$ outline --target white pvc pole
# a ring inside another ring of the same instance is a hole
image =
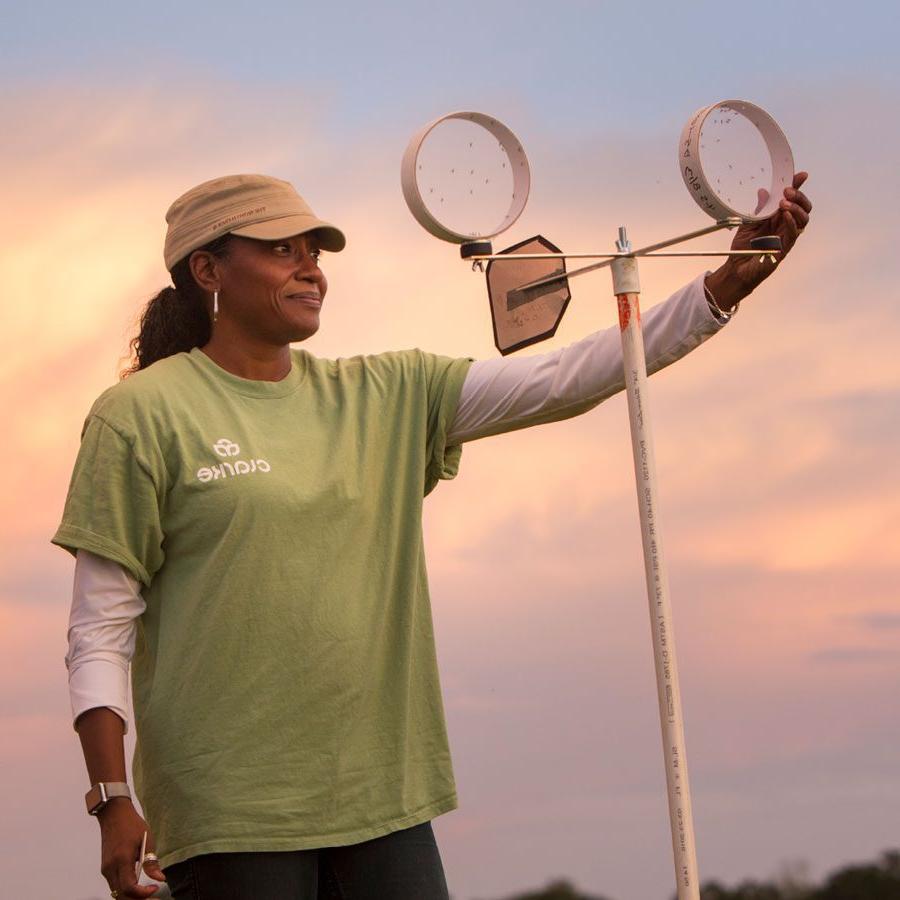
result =
[[[699,885],[680,696],[667,577],[664,561],[659,520],[658,489],[647,397],[647,374],[640,318],[637,261],[633,256],[614,260],[611,267],[618,305],[628,406],[629,413],[651,625],[668,796],[668,801],[678,900],[699,900]],[[620,229],[619,250],[630,250],[624,231]]]

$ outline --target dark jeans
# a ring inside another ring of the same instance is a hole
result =
[[[424,823],[358,844],[309,850],[217,853],[199,855],[169,866],[164,870],[173,900],[449,900],[443,867],[430,822]]]

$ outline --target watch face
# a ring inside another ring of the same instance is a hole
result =
[[[101,783],[93,786],[87,794],[85,799],[88,812],[91,815],[96,815],[101,811],[106,804],[107,800]]]
[[[127,784],[122,782],[99,782],[91,787],[85,796],[87,810],[90,815],[97,815],[106,806],[110,799],[121,797],[131,799],[131,794]]]

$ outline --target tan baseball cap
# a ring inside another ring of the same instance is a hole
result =
[[[168,227],[164,248],[164,259],[168,270],[194,250],[227,233],[258,239],[274,240],[286,238],[317,230],[321,249],[335,252],[343,249],[346,243],[345,235],[336,227],[319,219],[290,183],[273,177],[255,174],[241,174],[217,178],[198,185],[176,199],[165,214]]]

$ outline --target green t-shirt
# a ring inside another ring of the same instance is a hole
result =
[[[160,361],[106,390],[88,414],[62,520],[53,542],[71,551],[82,548],[119,562],[142,582],[147,611],[139,618],[132,681],[137,741],[133,763],[135,790],[155,836],[162,866],[209,852],[303,849],[356,843],[423,822],[457,806],[438,676],[421,530],[422,497],[457,472],[462,447],[445,445],[469,362],[412,350],[328,361],[292,348],[292,372],[278,383],[244,379],[225,371],[197,348]]]

